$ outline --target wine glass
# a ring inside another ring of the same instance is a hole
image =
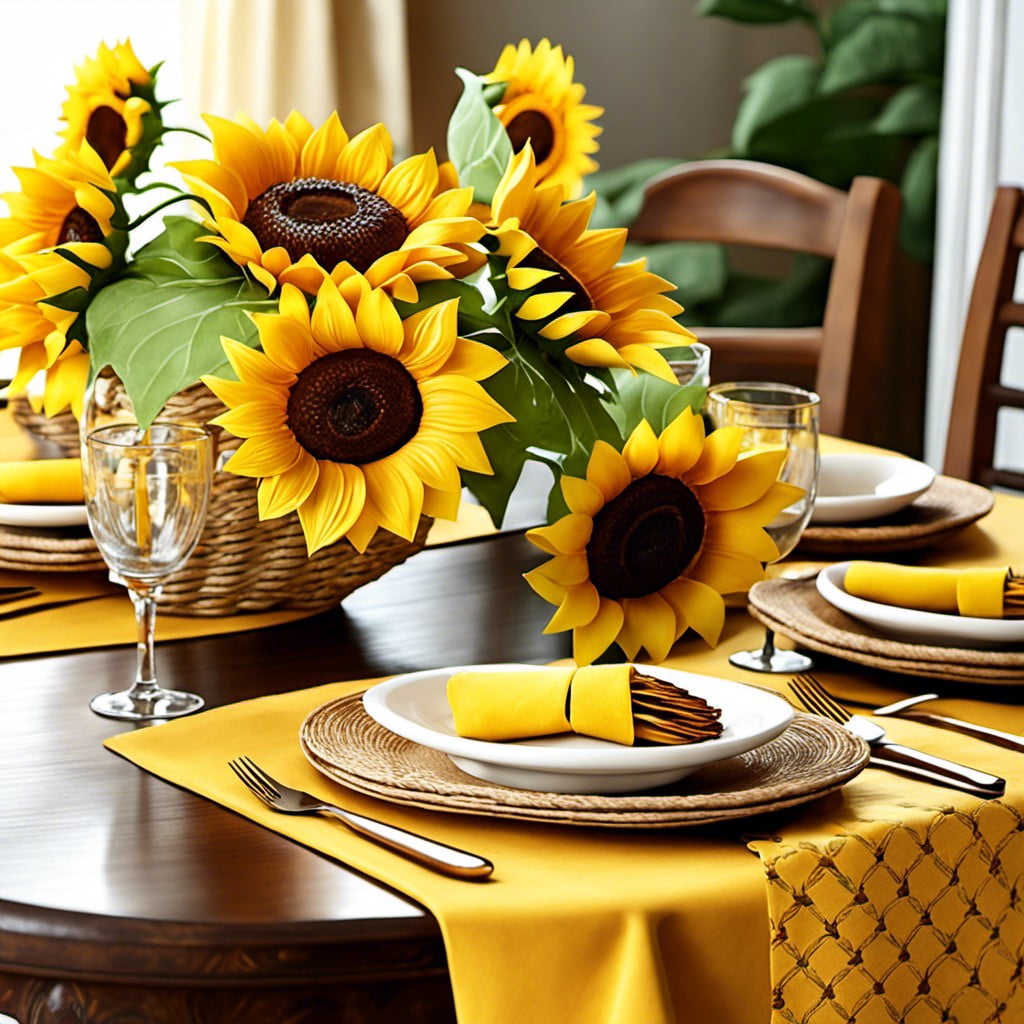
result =
[[[212,476],[212,443],[210,435],[200,427],[158,422],[144,429],[133,423],[107,425],[88,433],[84,444],[83,477],[88,525],[114,580],[127,586],[134,606],[137,625],[137,675],[129,689],[100,694],[89,703],[92,710],[104,716],[135,721],[176,717],[200,709],[204,698],[192,693],[161,688],[155,677],[154,638],[156,603],[164,579],[186,561],[200,537],[208,506]]]
[[[766,528],[778,548],[777,561],[789,554],[797,544],[813,510],[819,478],[818,419],[820,400],[817,394],[787,384],[764,382],[732,382],[713,385],[707,392],[706,411],[714,427],[737,426],[745,428],[741,451],[783,448],[787,454],[777,479],[800,487],[804,493],[799,500],[782,511]],[[804,671],[812,667],[812,660],[801,652],[775,649],[773,629],[766,629],[764,645],[758,650],[737,652],[730,656],[730,664],[758,672],[789,673]]]

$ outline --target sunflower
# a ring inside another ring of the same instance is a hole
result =
[[[93,147],[113,176],[121,174],[131,162],[132,150],[143,138],[144,118],[154,107],[140,92],[151,92],[152,75],[141,65],[133,50],[129,40],[111,47],[102,43],[95,57],[86,58],[75,70],[76,84],[67,87],[67,98],[63,104],[62,115],[68,126],[60,135],[76,150],[85,140]]]
[[[576,197],[582,192],[584,176],[597,169],[597,163],[588,155],[598,150],[596,138],[603,130],[592,121],[603,113],[603,108],[582,103],[586,88],[573,80],[574,62],[571,56],[564,56],[561,46],[553,47],[545,37],[534,50],[525,38],[516,47],[510,44],[504,48],[493,71],[484,77],[487,82],[508,83],[494,110],[511,141],[514,153],[521,151],[529,140],[537,158],[539,180],[562,186],[569,197]]]
[[[10,393],[21,393],[36,374],[45,371],[42,408],[49,417],[70,406],[79,414],[88,368],[88,356],[80,343],[84,338],[84,325],[78,311],[84,304],[68,310],[58,304],[60,295],[80,289],[87,293],[97,288],[96,275],[110,267],[114,258],[109,244],[115,207],[110,197],[115,187],[98,156],[87,143],[77,152],[64,147],[52,158],[36,157],[35,168],[14,168],[23,190],[3,196],[13,216],[0,222],[0,349],[21,348],[18,368]]]
[[[743,428],[723,427],[705,437],[702,417],[686,408],[659,436],[642,420],[620,452],[601,440],[595,444],[584,479],[564,476],[560,484],[570,513],[551,525],[528,531],[528,539],[553,557],[524,577],[536,592],[558,607],[545,632],[573,630],[574,659],[581,665],[590,663],[616,641],[630,660],[643,646],[655,661],[664,660],[674,642],[690,627],[712,645],[716,644],[724,621],[723,594],[744,591],[765,575],[762,563],[777,558],[777,548],[763,527],[804,493],[800,488],[776,480],[786,452],[768,449],[739,457]]]
[[[339,280],[354,270],[401,300],[417,301],[417,283],[452,276],[451,266],[463,274],[481,265],[482,259],[467,247],[482,236],[483,226],[467,214],[473,190],[446,187],[450,182],[440,177],[433,150],[394,164],[392,139],[380,123],[350,139],[335,113],[318,130],[294,111],[283,123],[272,121],[266,132],[245,116],[235,121],[206,116],[213,138],[215,159],[175,163],[194,192],[209,204],[213,216],[205,221],[217,234],[207,238],[272,292],[278,284],[290,283],[313,295],[328,274]]]
[[[533,323],[542,338],[559,346],[571,339],[563,354],[583,366],[643,369],[674,384],[677,378],[657,348],[689,344],[696,337],[673,318],[683,309],[665,294],[676,286],[646,270],[644,260],[618,264],[626,238],[626,229],[587,229],[596,196],[564,203],[561,186],[540,184],[530,144],[513,157],[493,196],[491,232],[499,255],[506,257],[509,288],[527,295],[517,298],[516,316]]]
[[[320,286],[312,313],[302,292],[290,285],[283,286],[277,314],[254,314],[263,352],[224,338],[225,351],[240,381],[203,378],[229,410],[212,422],[245,439],[227,465],[235,474],[259,478],[258,503],[261,519],[276,518],[297,509],[310,554],[346,535],[357,550],[364,552],[378,526],[412,540],[421,514],[455,518],[461,493],[460,468],[491,473],[478,432],[512,418],[477,383],[505,366],[505,359],[488,346],[457,337],[457,300],[439,303],[401,320],[389,296],[355,274],[337,285],[328,280]]]

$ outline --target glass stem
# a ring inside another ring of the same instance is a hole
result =
[[[131,688],[130,694],[133,699],[145,700],[153,695],[158,689],[155,670],[155,653],[154,649],[155,635],[156,599],[158,593],[158,588],[145,584],[133,583],[129,590],[134,607],[137,630],[137,669],[136,678]]]
[[[763,663],[770,664],[776,652],[774,641],[774,632],[771,628],[766,628],[764,642],[760,655],[760,659]]]

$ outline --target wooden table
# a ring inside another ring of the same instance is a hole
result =
[[[134,647],[0,661],[0,1012],[11,1014],[22,1024],[208,1022],[212,1024],[357,1024],[362,1021],[436,1024],[455,1019],[443,947],[436,920],[402,896],[221,808],[162,782],[104,750],[100,742],[125,726],[93,715],[86,705],[92,694],[127,682],[134,672]],[[159,646],[157,660],[162,683],[199,690],[212,706],[335,680],[370,678],[413,669],[506,660],[545,662],[570,654],[568,637],[542,635],[552,609],[525,586],[519,575],[543,557],[519,535],[424,551],[347,599],[343,607],[287,626]]]

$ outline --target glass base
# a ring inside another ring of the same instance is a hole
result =
[[[811,658],[797,651],[773,649],[768,652],[763,649],[736,652],[729,657],[729,664],[752,671],[766,673],[792,674],[807,671],[815,666]]]
[[[200,710],[206,703],[199,695],[183,691],[158,688],[142,698],[134,696],[129,690],[107,692],[94,697],[88,705],[92,711],[103,716],[122,720],[141,721],[179,717]]]

